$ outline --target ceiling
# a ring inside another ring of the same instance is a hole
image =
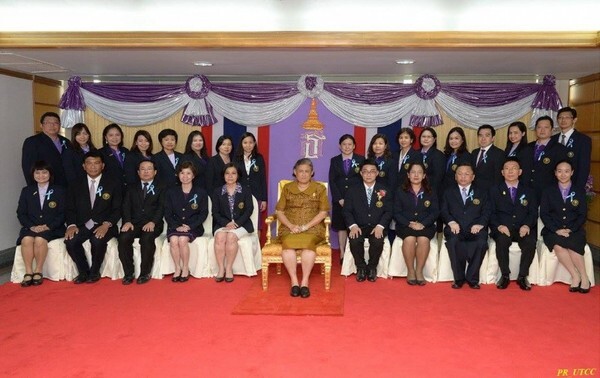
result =
[[[86,80],[119,81],[181,81],[194,74],[205,74],[213,81],[285,81],[296,80],[301,74],[317,74],[330,81],[375,81],[379,82],[413,80],[423,74],[430,73],[447,80],[498,81],[531,81],[551,73],[561,80],[573,79],[600,72],[600,49],[581,48],[559,49],[488,48],[412,49],[340,49],[334,48],[312,49],[237,49],[233,48],[217,49],[137,49],[109,48],[39,49],[0,49],[0,68],[58,80],[66,80],[75,74]],[[196,61],[205,61],[213,63],[213,67],[198,67],[192,64]],[[400,65],[395,62],[401,59],[415,60],[413,65]]]

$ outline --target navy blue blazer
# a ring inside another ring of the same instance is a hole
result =
[[[134,151],[136,152],[130,151],[124,163],[124,171],[126,183],[129,185],[131,185],[139,183],[138,166],[139,163],[144,160],[149,160],[153,157],[151,156],[148,158],[144,157],[140,152]]]
[[[575,193],[572,198],[568,198],[567,201],[563,201],[561,193],[559,189],[558,184],[554,184],[544,190],[540,205],[540,214],[544,227],[542,231],[542,235],[553,233],[560,229],[564,228],[569,229],[573,232],[577,232],[582,228],[586,221],[587,215],[587,203],[584,189],[578,189],[573,185],[571,189],[571,193]]]
[[[408,227],[410,222],[418,222],[427,227],[433,226],[439,216],[440,211],[438,201],[437,194],[433,191],[430,193],[423,192],[422,196],[418,197],[416,204],[414,193],[405,191],[400,187],[397,191],[394,197],[394,213],[393,217],[398,225]]]
[[[574,169],[574,173],[572,179],[572,181],[577,188],[584,188],[590,172],[591,162],[591,153],[592,143],[590,137],[576,130],[575,129],[566,144],[567,157],[572,162]],[[553,135],[551,139],[560,144],[559,140],[561,133]]]
[[[104,161],[105,167],[103,173],[117,180],[124,186],[126,182],[125,172],[124,168],[126,160],[129,154],[129,150],[124,147],[119,147],[119,153],[123,162],[123,165],[120,164],[118,158],[114,155],[114,151],[107,145],[100,149],[100,151],[104,157]]]
[[[49,185],[44,200],[43,207],[40,206],[37,183],[26,187],[22,189],[19,199],[17,211],[17,217],[24,229],[29,229],[32,227],[45,224],[50,230],[61,230],[64,235],[65,229],[64,222],[65,218],[66,200],[65,191],[62,186],[54,185]]]
[[[160,234],[164,226],[163,218],[164,214],[164,205],[166,189],[165,185],[160,182],[155,180],[148,188],[145,198],[142,184],[139,182],[135,184],[128,185],[126,193],[123,201],[122,212],[122,223],[130,222],[136,226],[142,226],[149,222],[155,223],[155,234]]]
[[[197,186],[193,186],[189,194],[185,196],[180,186],[175,186],[168,188],[165,199],[165,209],[164,214],[168,228],[168,232],[174,232],[176,228],[185,224],[190,227],[190,231],[196,235],[204,235],[203,223],[206,219],[208,214],[208,196],[205,190]]]
[[[360,184],[350,187],[347,192],[344,201],[343,213],[345,221],[348,226],[355,224],[362,228],[371,228],[380,225],[387,229],[392,218],[393,206],[393,197],[385,185],[376,182],[374,186],[370,205],[368,205],[366,190],[361,180]]]
[[[442,187],[443,189],[442,183],[444,178],[446,167],[446,156],[439,150],[433,147],[432,147],[425,153],[421,152],[422,160],[423,164],[425,165],[427,177],[432,190],[436,192],[439,198],[443,192]]]
[[[537,160],[534,159],[535,155],[535,148],[536,142],[531,142],[521,153],[520,158],[522,172],[521,181],[534,189],[537,198],[541,198],[543,191],[550,186],[556,184],[556,180],[554,172],[555,167],[558,162],[567,158],[567,151],[564,146],[552,139],[550,140]]]
[[[469,197],[464,204],[461,195],[459,186],[456,184],[445,190],[442,202],[441,214],[445,224],[447,224],[453,221],[458,223],[462,232],[468,230],[474,225],[483,225],[485,230],[489,223],[491,214],[491,206],[487,191],[481,189],[472,183],[470,188]]]
[[[527,147],[527,143],[526,143],[522,140],[511,154],[512,145],[508,146],[510,145],[507,142],[507,146],[504,151],[505,157],[519,157],[519,154]]]
[[[252,165],[249,173],[246,172],[244,160],[235,160],[234,162],[240,174],[240,176],[238,180],[240,184],[250,189],[251,194],[259,201],[267,201],[266,165],[263,157],[260,153],[251,157],[251,161]]]
[[[456,169],[460,164],[467,163],[472,164],[472,158],[469,152],[466,151],[461,154],[452,157],[452,155],[447,155],[444,168],[444,177],[442,182],[443,188],[442,190],[445,190],[450,187],[457,185],[455,177],[455,173]],[[442,194],[443,197],[443,191]]]
[[[215,189],[211,198],[212,203],[213,229],[213,234],[217,229],[225,226],[233,220],[239,227],[243,227],[250,233],[254,231],[254,226],[251,219],[253,208],[252,194],[248,188],[242,186],[242,190],[241,193],[235,193],[233,212],[233,217],[230,210],[228,196],[227,192],[222,193],[223,187]]]
[[[208,159],[203,158],[192,152],[193,153],[187,154],[182,155],[182,163],[187,161],[192,162],[197,171],[197,175],[195,176],[193,181],[193,185],[198,186],[206,190],[207,190],[207,177]]]
[[[183,160],[182,159],[183,155],[176,151],[174,152],[175,156],[175,166],[174,166],[166,153],[162,149],[161,151],[153,155],[152,159],[155,163],[157,170],[157,174],[156,179],[164,184],[168,187],[176,186],[179,185],[179,180],[176,173],[176,169]]]
[[[83,168],[83,164],[85,152],[81,150],[76,150],[72,148],[63,151],[61,155],[66,179],[67,179],[69,184],[71,184],[81,178],[85,176],[86,174]]]
[[[98,224],[105,222],[109,222],[112,224],[111,231],[117,234],[117,223],[121,217],[122,194],[123,196],[122,184],[114,178],[103,173],[100,180],[97,184],[96,196],[93,208],[91,206],[87,176],[78,180],[74,184],[69,187],[68,192],[66,212],[66,221],[67,225],[75,225],[79,228],[85,227],[85,223],[91,219]]]
[[[223,174],[223,170],[226,164],[218,153],[209,159],[208,164],[206,177],[207,189],[210,194],[216,189],[214,188],[220,187],[225,184],[225,182]]]
[[[471,152],[472,160],[472,166],[474,167],[475,175],[474,183],[478,186],[488,191],[492,187],[499,185],[504,180],[501,172],[502,170],[505,159],[505,153],[499,148],[493,145],[491,145],[486,152],[479,165],[480,166],[476,166],[481,148],[477,148]]]
[[[408,171],[407,170],[410,164],[416,162],[422,162],[422,156],[419,150],[416,150],[411,148],[408,152],[406,156],[404,157],[402,162],[399,162],[399,151],[394,157],[394,165],[397,171],[397,183],[401,185],[404,181],[407,176]]]
[[[342,155],[341,154],[331,158],[328,176],[330,190],[332,198],[332,202],[339,204],[340,200],[344,199],[346,192],[351,186],[362,183],[362,178],[360,175],[360,165],[366,159],[361,155],[353,154],[349,171],[347,176],[344,170]]]
[[[509,230],[518,230],[521,226],[526,225],[530,228],[530,234],[537,235],[538,205],[538,201],[533,190],[524,184],[520,182],[517,188],[516,198],[514,204],[511,198],[509,189],[504,181],[500,185],[490,188],[490,202],[492,207],[492,211],[490,221],[490,225],[492,236],[495,237],[499,234],[498,227],[503,225],[509,228]]]
[[[387,188],[396,188],[398,182],[397,163],[394,158],[386,158],[379,163],[379,174],[376,182],[383,185]],[[389,196],[392,197],[394,193],[388,193]]]
[[[61,154],[50,137],[43,133],[39,133],[30,137],[23,142],[22,151],[22,169],[27,185],[32,185],[36,183],[31,174],[31,169],[36,161],[43,160],[53,168],[54,184],[66,187],[68,183],[65,174]],[[68,139],[60,135],[58,135],[63,151],[71,148],[71,144]]]

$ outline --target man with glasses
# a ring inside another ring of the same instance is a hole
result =
[[[60,117],[55,112],[47,112],[42,115],[40,120],[42,132],[33,136],[27,138],[24,142],[22,148],[22,170],[27,184],[31,185],[35,183],[31,174],[32,167],[35,162],[41,160],[45,161],[53,168],[54,184],[60,185],[66,187],[67,183],[62,161],[61,155],[64,150],[70,148],[70,141],[59,134],[60,130]]]
[[[362,182],[349,188],[345,196],[343,212],[346,224],[349,225],[348,232],[350,249],[357,268],[357,281],[361,282],[367,279],[371,282],[375,282],[377,278],[377,267],[383,248],[388,226],[392,218],[393,208],[393,199],[386,186],[376,181],[379,171],[377,162],[373,159],[367,159],[361,164],[360,171]],[[369,241],[369,259],[368,264],[365,260],[364,243],[366,237]]]
[[[560,133],[553,136],[552,140],[565,146],[567,151],[567,156],[572,162],[574,169],[572,180],[576,187],[582,189],[584,188],[590,172],[591,158],[591,138],[575,129],[575,124],[577,121],[577,114],[576,110],[570,107],[564,107],[559,110],[557,117],[558,125],[561,131]]]

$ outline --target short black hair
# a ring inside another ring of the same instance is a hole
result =
[[[178,135],[176,131],[172,129],[168,128],[160,131],[158,135],[159,142],[162,146],[162,139],[170,135],[175,137],[175,140],[177,143],[178,139]]]
[[[566,106],[568,107],[564,107],[558,110],[557,115],[557,119],[559,115],[564,112],[570,112],[573,118],[577,118],[577,111],[573,108]]]
[[[91,158],[89,157],[96,158],[100,158],[103,164],[104,162],[105,164],[104,155],[98,150],[89,150],[84,156],[83,161],[85,162],[87,158]]]
[[[542,116],[538,118],[535,123],[535,127],[536,129],[540,121],[542,121],[546,120],[550,122],[552,129],[554,126],[554,122],[552,118],[548,116]]]
[[[483,130],[484,129],[489,129],[491,131],[492,137],[495,137],[496,132],[494,128],[490,125],[488,124],[484,124],[480,126],[477,131],[477,135],[479,135],[479,131]]]
[[[371,165],[376,167],[379,172],[379,166],[375,159],[371,158],[366,158],[360,165],[360,166],[361,171],[363,167],[367,165]]]
[[[46,117],[53,117],[58,119],[60,123],[60,118],[58,114],[54,112],[46,112],[41,116],[40,120],[40,124],[43,124]]]

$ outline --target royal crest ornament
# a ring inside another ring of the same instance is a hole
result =
[[[385,175],[386,175],[384,171],[380,171],[379,174],[380,177],[385,177]]]
[[[451,171],[456,171],[457,167],[457,164],[452,164],[451,169],[453,170]]]

